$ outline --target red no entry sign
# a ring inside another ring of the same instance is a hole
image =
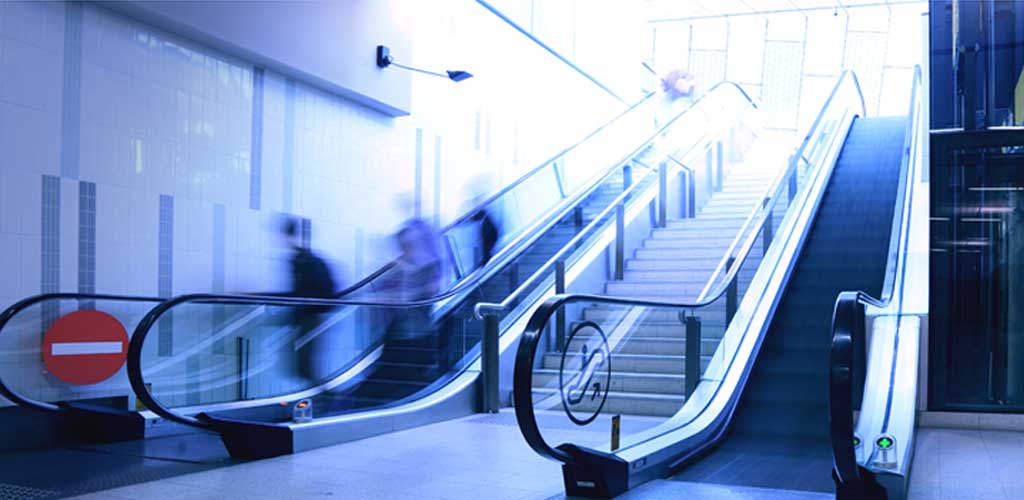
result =
[[[118,372],[126,360],[128,337],[126,330],[118,320],[109,314],[97,311],[84,310],[68,314],[57,320],[45,334],[43,340],[43,359],[48,371],[61,380],[70,384],[79,385],[95,384],[106,380]]]

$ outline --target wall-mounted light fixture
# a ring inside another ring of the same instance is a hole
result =
[[[395,62],[390,54],[388,47],[379,44],[376,49],[376,63],[378,67],[383,68],[393,66],[412,71],[450,79],[456,82],[462,81],[472,77],[471,73],[460,70],[448,70],[444,73],[430,71],[403,65]]]

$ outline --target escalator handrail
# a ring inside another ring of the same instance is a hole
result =
[[[655,96],[655,92],[650,92],[638,101],[621,112],[568,147],[562,150],[523,175],[513,182],[486,198],[445,226],[438,233],[442,236],[448,232],[461,226],[471,219],[475,214],[539,173],[555,167],[557,161],[634,110],[646,103]],[[334,298],[341,298],[356,292],[367,286],[396,265],[396,261],[391,261],[374,272],[336,294]],[[470,273],[465,279],[472,277],[474,273]]]
[[[10,321],[22,311],[36,304],[52,300],[107,300],[125,302],[159,302],[164,300],[156,297],[121,295],[76,293],[44,293],[25,298],[13,304],[0,313],[0,335],[10,322]],[[33,399],[19,393],[4,382],[0,375],[0,396],[22,407],[50,412],[61,411],[61,407],[55,404]]]
[[[605,220],[620,204],[624,204],[633,192],[639,188],[641,181],[654,174],[655,170],[650,168],[642,177],[638,179],[611,202],[568,242],[517,288],[499,303],[485,302],[477,303],[474,308],[474,313],[477,318],[482,319],[484,315],[495,315],[507,310],[517,300],[529,291],[538,282],[548,276],[559,260],[563,260],[577,245],[609,221]],[[705,139],[714,135],[718,131],[704,130],[705,134],[680,156],[686,157],[701,145],[705,144]],[[667,159],[692,173],[692,169],[684,165],[671,153]],[[743,91],[748,104],[757,109],[757,104]],[[645,147],[649,142],[632,153],[635,155]],[[676,120],[672,120],[663,130],[672,125]]]
[[[438,295],[419,300],[400,302],[373,300],[296,297],[274,295],[198,293],[182,295],[165,300],[149,311],[136,327],[131,337],[127,359],[129,380],[138,399],[157,415],[182,424],[205,428],[210,426],[207,421],[174,413],[156,401],[147,389],[141,367],[142,349],[150,332],[160,317],[173,308],[186,303],[233,305],[310,306],[355,306],[405,309],[432,306],[485,282],[499,271],[500,265],[490,265],[472,272],[461,284]],[[539,239],[576,205],[600,186],[602,182],[659,138],[665,130],[672,126],[698,104],[717,89],[732,87],[749,103],[755,102],[737,83],[724,81],[715,85],[691,106],[680,112],[656,131],[642,144],[610,167],[604,174],[596,176],[590,185],[577,191],[569,204],[563,201],[564,209],[555,217],[551,217],[544,226],[521,235],[505,248],[518,251],[505,261],[514,258]],[[497,257],[491,263],[502,264]]]
[[[535,417],[533,404],[532,383],[534,363],[538,346],[546,324],[558,309],[569,303],[582,302],[611,304],[635,307],[653,307],[679,310],[683,312],[711,305],[726,293],[732,280],[736,278],[742,263],[750,252],[756,240],[757,231],[752,231],[738,253],[735,265],[731,266],[723,280],[719,282],[714,291],[698,301],[691,303],[638,299],[619,296],[588,294],[560,294],[550,297],[534,311],[520,340],[514,364],[513,398],[516,402],[515,409],[518,424],[529,446],[540,455],[558,462],[573,464],[577,461],[572,455],[551,446],[544,440]],[[844,83],[849,79],[860,99],[860,116],[864,115],[863,96],[856,74],[847,69],[839,78],[806,137],[797,151],[803,152],[811,137],[817,134],[817,128]],[[779,184],[771,198],[776,200],[784,184]]]
[[[866,375],[864,366],[857,366],[854,353],[866,343],[864,324],[865,305],[881,309],[896,307],[896,340],[898,344],[900,324],[903,314],[903,297],[905,289],[906,257],[910,229],[914,186],[917,168],[916,151],[920,146],[917,137],[922,118],[920,113],[922,74],[920,66],[915,66],[910,103],[903,147],[901,154],[900,175],[889,242],[889,256],[893,257],[887,263],[886,275],[879,299],[862,290],[841,292],[836,299],[831,327],[829,419],[834,471],[839,482],[847,484],[856,484],[862,480],[854,446],[854,380],[859,375]],[[892,378],[890,378],[887,406],[891,405]],[[894,364],[898,356],[893,356]]]

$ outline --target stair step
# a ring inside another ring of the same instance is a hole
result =
[[[685,356],[652,355],[642,354],[623,354],[612,352],[612,371],[647,373],[660,373],[681,374],[685,373]],[[544,355],[542,367],[546,369],[559,369],[562,361],[562,353],[549,353]],[[577,353],[570,353],[566,355],[567,363],[571,361],[578,365],[581,354]],[[702,370],[708,365],[711,355],[702,355]]]
[[[686,356],[686,343],[684,329],[677,328],[674,336],[647,336],[648,327],[640,327],[631,330],[629,336],[613,348],[613,353],[622,354],[641,354],[675,356]],[[720,343],[720,338],[710,338],[701,336],[701,353],[711,355]],[[592,336],[578,335],[570,342],[568,348],[569,352],[579,352],[583,346],[587,344],[592,340]]]
[[[741,226],[746,219],[746,215],[742,216],[736,216],[729,218],[733,220],[722,220],[721,218],[713,220],[708,218],[704,218],[699,215],[696,217],[668,220],[666,222],[666,227],[670,229],[679,228],[702,227],[720,227],[727,224],[734,224],[737,228]]]
[[[724,253],[725,248],[637,248],[634,255],[638,259],[696,259],[720,259]]]
[[[685,326],[679,319],[679,312],[675,310],[656,309],[648,308],[642,316],[641,324],[645,326],[657,327],[649,332],[663,332],[667,335],[678,335],[684,331]],[[604,329],[606,322],[616,322],[621,320],[627,310],[626,308],[587,307],[582,315],[585,320],[597,322]],[[724,311],[719,317],[715,318],[708,314],[701,314],[702,324],[703,329],[724,329]]]
[[[632,258],[626,261],[626,271],[645,271],[649,272],[672,271],[678,272],[691,271],[707,271],[709,276],[711,271],[718,267],[721,261],[721,256],[711,257],[701,257],[687,258],[683,257],[667,258],[657,258],[649,256],[641,259]]]
[[[616,392],[685,395],[685,376],[674,374],[640,373],[617,372],[613,371],[611,377],[611,391]],[[559,370],[541,369],[533,371],[533,384],[535,388],[557,388],[559,383]]]
[[[699,283],[702,287],[711,276],[716,266],[687,266],[682,270],[667,269],[663,270],[629,270],[628,265],[624,275],[624,282],[641,282],[648,283],[671,282]],[[740,283],[745,282],[749,284],[755,273],[759,263],[759,260],[748,260],[747,265],[740,269],[739,273]]]
[[[615,414],[670,417],[681,409],[686,400],[685,396],[678,395],[620,392],[609,392],[605,400],[585,398],[583,402],[573,406],[573,410],[582,413],[593,412],[603,403],[601,414]],[[535,389],[533,391],[535,405],[543,401],[550,402],[550,409],[560,408],[562,404],[558,389]]]
[[[665,235],[659,238],[650,238],[645,240],[643,244],[644,248],[676,248],[680,249],[693,248],[712,248],[718,250],[720,254],[724,253],[732,243],[735,238],[735,233],[732,235],[724,236],[710,236],[702,238],[690,235],[678,236],[671,238]]]

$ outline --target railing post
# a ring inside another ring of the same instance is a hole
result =
[[[687,179],[688,179],[686,188],[688,193],[687,198],[687,217],[694,218],[696,214],[696,179],[693,173],[687,175]]]
[[[682,218],[686,218],[689,217],[689,185],[691,181],[690,177],[685,170],[681,173],[680,192],[681,210]]]
[[[728,286],[726,294],[726,326],[727,328],[737,310],[738,286],[739,273],[736,273],[733,277]],[[730,272],[735,264],[735,257],[730,257],[727,263],[726,272]]]
[[[763,254],[766,254],[773,238],[773,208],[769,208],[767,214],[763,227]]]
[[[556,313],[556,323],[555,327],[556,345],[556,351],[561,352],[565,347],[566,319],[564,307],[559,307]],[[561,294],[565,293],[565,264],[563,260],[557,260],[555,266],[555,294]]]
[[[492,313],[486,313],[484,317],[484,332],[482,344],[483,352],[482,360],[483,404],[483,413],[497,413],[500,407],[499,396],[499,351],[498,347],[499,337],[499,319],[497,315]]]
[[[250,365],[251,359],[250,354],[251,344],[251,340],[247,338],[237,337],[238,355],[239,383],[239,400],[245,400],[249,399],[249,389]]]
[[[715,142],[716,149],[715,153],[716,169],[716,192],[722,189],[724,185],[724,169],[723,144],[720,140]]]
[[[509,295],[513,292],[518,288],[519,280],[519,263],[517,262],[510,265],[509,280]]]
[[[632,164],[628,163],[623,166],[623,184],[622,191],[626,191],[632,184]]]
[[[707,189],[707,193],[709,194],[715,191],[713,166],[714,158],[714,152],[710,145],[706,148],[705,161],[705,169]]]
[[[558,188],[560,196],[563,199],[567,197],[564,182],[563,175],[559,163],[556,161],[552,163],[553,171],[555,176],[557,188]]]
[[[581,231],[584,225],[583,209],[582,206],[575,206],[573,213],[573,221],[575,230],[577,234]]]
[[[625,237],[624,233],[625,229],[625,212],[623,203],[619,203],[616,207],[616,229],[615,252],[615,260],[614,271],[616,280],[624,280],[625,243]]]
[[[789,204],[792,204],[796,197],[797,191],[797,169],[795,165],[791,170],[788,181],[788,194]]]
[[[662,228],[666,227],[667,213],[667,173],[668,167],[667,162],[662,162],[659,166],[658,178],[659,182],[659,186],[658,197],[659,201],[658,210],[658,217],[657,226]]]
[[[698,317],[690,316],[685,319],[685,341],[685,378],[686,394],[688,398],[693,394],[701,378],[701,323]]]

